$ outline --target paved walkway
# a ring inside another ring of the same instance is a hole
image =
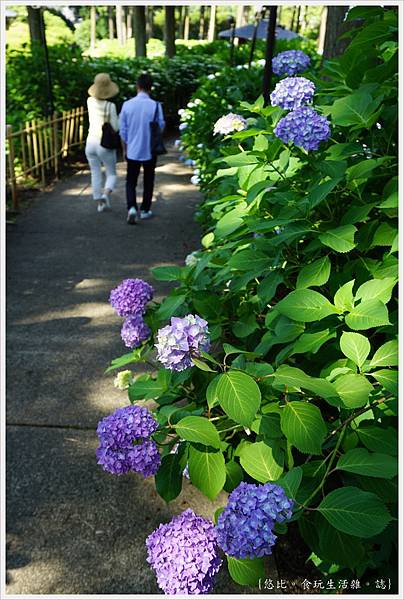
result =
[[[151,281],[150,267],[168,264],[183,264],[184,257],[199,246],[199,232],[192,215],[201,195],[189,182],[191,172],[177,160],[177,154],[173,149],[160,162],[157,172],[157,190],[164,195],[153,207],[157,218],[132,227],[126,225],[123,163],[119,166],[120,178],[111,213],[98,214],[90,196],[88,172],[80,173],[58,184],[52,192],[41,194],[8,232],[8,367],[7,439],[8,445],[8,560],[7,564],[8,594],[136,594],[159,593],[153,574],[147,566],[144,540],[156,526],[191,504],[202,514],[211,514],[214,507],[223,504],[223,497],[213,504],[205,500],[188,483],[180,498],[168,506],[156,495],[153,481],[134,475],[115,477],[105,473],[97,466],[94,453],[97,443],[95,429],[99,420],[127,401],[126,395],[113,387],[113,375],[104,376],[104,371],[111,359],[126,352],[119,335],[122,320],[115,315],[108,303],[109,290],[126,277],[140,277]],[[223,572],[216,591],[233,593],[237,590]],[[169,290],[167,284],[154,282],[158,300]]]

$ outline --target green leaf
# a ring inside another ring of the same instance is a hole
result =
[[[303,453],[312,454],[321,454],[322,446],[327,430],[320,411],[316,406],[305,402],[294,401],[289,403],[282,409],[281,420],[281,428],[288,441]]]
[[[183,471],[178,454],[168,454],[162,458],[162,461],[159,470],[155,476],[155,483],[158,494],[167,502],[174,500],[180,493],[182,488]]]
[[[305,200],[307,201],[310,209],[312,209],[322,202],[327,196],[338,184],[341,180],[341,177],[330,179],[318,185],[310,192]]]
[[[387,223],[384,222],[378,227],[374,235],[371,246],[373,247],[378,246],[392,246],[393,243],[397,234],[397,227],[392,227]]]
[[[261,301],[262,301],[266,304],[273,298],[276,292],[277,288],[283,280],[282,274],[275,272],[271,273],[260,282],[257,289],[257,294]]]
[[[137,380],[132,384],[128,387],[128,393],[129,399],[133,402],[139,400],[148,400],[157,398],[162,395],[167,389],[166,381],[158,380]]]
[[[327,400],[339,397],[333,385],[325,379],[311,377],[307,375],[300,369],[283,364],[274,372],[274,385],[278,385],[280,384],[293,387],[307,389]]]
[[[322,345],[329,340],[336,337],[336,332],[329,329],[324,330],[319,332],[313,333],[303,333],[295,343],[292,350],[292,354],[307,353],[309,352],[314,354],[318,352]]]
[[[390,479],[396,476],[398,472],[397,458],[388,455],[375,452],[370,453],[365,448],[355,448],[350,450],[345,454],[341,456],[336,465],[337,469],[366,476]]]
[[[152,274],[155,279],[161,281],[176,281],[181,279],[182,269],[179,267],[174,265],[172,266],[164,266],[152,268],[151,271]]]
[[[396,455],[398,450],[397,432],[393,427],[383,428],[379,425],[375,425],[362,422],[359,427],[355,430],[361,442],[370,450],[381,452],[387,454]]]
[[[353,310],[346,315],[345,319],[346,323],[351,329],[358,330],[365,330],[371,328],[378,327],[390,324],[389,319],[388,310],[381,300],[375,299],[370,300],[366,300],[355,306]]]
[[[255,270],[258,272],[263,271],[270,268],[271,263],[269,257],[262,252],[250,249],[246,249],[232,255],[228,263],[228,266],[242,271],[248,271]]]
[[[373,101],[372,96],[368,93],[358,91],[351,95],[345,96],[336,100],[332,106],[330,111],[333,125],[348,126],[368,127],[372,117],[379,104],[379,101]]]
[[[157,318],[161,320],[165,320],[176,314],[178,310],[184,303],[186,299],[186,295],[177,295],[175,296],[167,296],[161,304],[158,309],[156,313]]]
[[[391,299],[392,291],[397,281],[396,278],[390,277],[370,280],[360,286],[355,296],[356,301],[360,300],[364,301],[374,299],[379,299],[385,304]]]
[[[237,207],[230,211],[224,214],[219,220],[216,225],[215,232],[215,236],[220,239],[229,235],[235,231],[241,226],[243,222],[243,218],[246,214],[247,202],[241,202]]]
[[[211,452],[207,449],[202,451],[191,445],[189,451],[188,465],[191,482],[203,493],[211,500],[214,500],[223,487],[226,479],[226,475],[225,462],[223,453],[219,451]]]
[[[240,463],[244,470],[252,477],[259,482],[264,483],[277,480],[281,475],[283,471],[283,454],[279,451],[275,451],[272,447],[261,441],[249,445],[243,448],[240,454]]]
[[[112,360],[110,365],[105,371],[106,374],[114,370],[131,363],[135,362],[139,362],[141,359],[138,351],[135,350],[122,356]]]
[[[319,235],[320,242],[340,253],[345,253],[351,250],[355,247],[354,237],[357,229],[354,225],[345,225],[329,230]]]
[[[317,510],[325,517],[330,524],[340,531],[357,537],[370,538],[382,532],[391,520],[391,517],[386,508],[378,496],[372,493],[365,492],[360,489],[355,487],[348,486],[334,490],[327,495],[320,504]]]
[[[382,157],[378,159],[366,159],[350,167],[346,171],[346,177],[348,182],[354,180],[362,179],[366,179],[370,177],[374,169],[382,165],[385,161],[390,159],[387,157]]]
[[[253,421],[261,402],[261,393],[259,387],[252,377],[242,372],[229,370],[226,374],[220,375],[216,391],[220,405],[228,416],[236,422],[248,427]]]
[[[227,561],[229,573],[232,579],[237,583],[243,585],[258,586],[260,580],[265,578],[264,558],[244,559],[238,559],[228,556],[227,557]]]
[[[340,346],[341,350],[346,357],[351,359],[360,369],[370,353],[370,343],[366,337],[357,333],[343,332],[340,341]]]
[[[219,376],[217,376],[210,382],[206,390],[206,398],[208,406],[210,409],[219,404],[219,400],[217,394],[217,387],[219,380]]]
[[[282,476],[276,483],[278,485],[283,488],[287,496],[292,499],[295,499],[301,483],[303,475],[303,471],[301,467],[295,467],[287,473]]]
[[[226,479],[224,489],[226,492],[231,493],[240,483],[243,479],[243,473],[242,469],[238,463],[234,461],[231,461],[225,464],[226,470]]]
[[[213,424],[209,420],[204,417],[194,416],[190,416],[182,419],[176,424],[175,428],[178,435],[185,440],[199,443],[219,449],[221,448],[221,441],[218,432]]]
[[[398,394],[398,372],[395,370],[386,369],[382,369],[369,374],[379,382],[381,386],[385,388],[388,391],[397,396]]]
[[[313,290],[307,289],[300,289],[291,292],[284,298],[275,305],[277,311],[295,321],[311,322],[319,320],[337,312],[334,306],[321,294]]]
[[[329,522],[322,518],[318,525],[320,549],[320,555],[322,559],[332,563],[347,567],[351,569],[361,563],[365,555],[365,551],[361,541],[357,538],[337,530]]]
[[[351,311],[354,306],[353,287],[356,280],[351,280],[338,289],[334,297],[334,304],[341,312],[346,311]]]
[[[280,427],[280,415],[276,413],[271,413],[267,414],[261,415],[253,422],[250,429],[259,435],[269,439],[274,439],[282,437],[282,433]]]
[[[370,363],[369,367],[372,368],[383,366],[398,366],[398,340],[390,340],[381,346],[375,353]]]
[[[203,371],[208,372],[216,373],[218,371],[216,371],[209,366],[208,364],[201,360],[195,357],[192,357],[192,363],[198,368]]]
[[[328,256],[325,256],[307,265],[301,269],[297,278],[296,287],[297,289],[302,288],[306,288],[314,286],[322,286],[328,281],[331,270],[331,262]]]
[[[334,382],[334,386],[346,407],[352,409],[361,407],[366,405],[369,399],[369,395],[372,391],[373,387],[369,381],[362,375],[350,373],[338,377]]]

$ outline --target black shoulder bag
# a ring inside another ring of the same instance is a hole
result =
[[[157,101],[155,111],[153,121],[150,122],[150,148],[152,156],[161,155],[167,153],[167,151],[164,145],[161,128],[160,127],[157,119],[158,111],[158,107],[159,105]]]
[[[108,109],[110,103],[106,102],[104,110],[104,122],[102,126],[101,146],[107,149],[115,150],[119,148],[121,144],[120,139],[119,133],[114,130],[109,120],[108,115]]]

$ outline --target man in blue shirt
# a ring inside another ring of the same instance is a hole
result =
[[[154,120],[155,115],[161,130],[165,127],[164,117],[161,105],[150,98],[152,83],[151,75],[143,74],[137,78],[137,96],[124,102],[120,115],[120,132],[124,152],[127,162],[127,171],[126,188],[128,213],[127,222],[135,225],[137,217],[145,219],[152,217],[151,205],[153,194],[156,163],[157,156],[152,156],[151,149],[150,123]],[[136,201],[136,188],[141,166],[143,166],[144,180],[143,199],[139,213]]]

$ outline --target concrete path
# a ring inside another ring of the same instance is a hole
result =
[[[128,402],[125,394],[113,388],[113,375],[105,376],[104,371],[111,359],[126,352],[119,335],[122,320],[115,315],[108,303],[109,290],[126,277],[139,277],[152,281],[149,268],[166,264],[183,264],[184,257],[199,246],[199,232],[192,215],[201,195],[189,182],[191,172],[177,160],[177,153],[172,149],[160,162],[157,172],[157,190],[165,197],[153,206],[157,218],[132,227],[125,224],[124,165],[119,166],[120,178],[111,213],[98,214],[90,196],[88,172],[80,173],[58,184],[52,192],[41,194],[8,232],[8,336],[7,469],[8,485],[7,508],[8,549],[7,564],[8,594],[134,594],[159,593],[154,576],[146,564],[145,539],[159,524],[191,505],[202,514],[211,514],[215,507],[223,504],[223,497],[211,504],[188,484],[180,497],[168,507],[156,494],[153,481],[134,475],[115,477],[103,472],[96,462],[94,451],[97,445],[95,430],[99,419]],[[240,591],[228,579],[224,570],[216,590],[222,593]],[[158,300],[169,290],[167,285],[154,282]]]

